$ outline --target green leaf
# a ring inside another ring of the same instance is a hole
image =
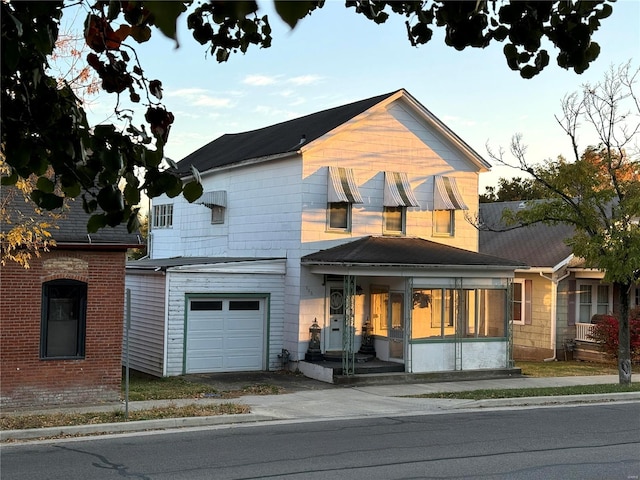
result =
[[[178,1],[150,1],[143,4],[153,15],[155,24],[165,36],[176,41],[176,46],[178,45],[176,33],[176,25],[178,16],[187,9],[185,3]]]
[[[107,225],[107,216],[104,214],[96,214],[91,216],[87,224],[87,229],[88,233],[94,233]]]
[[[49,193],[53,193],[55,185],[49,178],[45,177],[39,177],[36,184],[37,189],[41,190],[42,192]]]
[[[31,194],[31,199],[35,202],[37,206],[46,210],[54,210],[63,206],[64,199],[52,193],[46,193],[39,190],[33,190]]]
[[[11,173],[11,175],[6,176],[2,176],[0,179],[0,185],[4,185],[7,186],[11,185],[15,185],[18,179],[18,175],[15,171]]]
[[[299,20],[303,18],[315,8],[315,2],[311,1],[294,1],[296,2],[281,0],[275,0],[274,2],[276,11],[283,21],[284,21],[293,29]]]
[[[192,203],[199,198],[200,198],[203,193],[203,188],[201,184],[196,181],[191,181],[184,186],[183,191],[183,195],[186,200],[190,203]]]
[[[132,26],[130,33],[130,36],[135,39],[139,43],[143,43],[147,41],[151,38],[151,29],[146,25],[142,26]]]

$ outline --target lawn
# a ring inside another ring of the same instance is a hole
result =
[[[601,363],[573,361],[533,362],[516,361],[516,367],[521,368],[522,374],[529,377],[553,377],[576,376],[605,375],[618,375],[617,365],[610,363]]]

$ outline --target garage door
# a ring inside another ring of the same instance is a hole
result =
[[[191,299],[189,303],[187,320],[186,373],[197,373],[263,370],[264,348],[265,299]]]

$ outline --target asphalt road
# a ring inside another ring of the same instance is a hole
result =
[[[3,445],[0,451],[1,478],[5,480],[138,479],[144,480],[219,479],[407,479],[412,478],[463,479],[609,479],[634,480],[640,477],[640,402],[582,406],[500,410],[419,416],[400,416],[342,421],[330,421],[231,425],[194,430],[184,430],[22,444]]]

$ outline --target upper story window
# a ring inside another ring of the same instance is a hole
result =
[[[219,190],[217,191],[209,191],[202,194],[202,195],[195,203],[206,206],[207,208],[211,209],[211,224],[225,224],[225,215],[227,204],[227,192],[223,190]]]
[[[433,232],[435,236],[454,236],[455,230],[455,210],[437,210],[433,212]]]
[[[384,206],[383,213],[383,233],[394,235],[403,235],[406,231],[406,217],[407,207],[411,207],[420,206],[408,180],[407,174],[403,172],[393,172],[387,171],[383,173],[385,178],[384,197],[383,202]]]
[[[434,179],[434,198],[433,207],[434,211],[433,220],[433,232],[435,236],[454,236],[455,232],[455,211],[468,209],[458,189],[456,179],[452,177],[444,176],[436,176]]]
[[[383,232],[386,234],[397,235],[401,235],[405,233],[406,217],[406,207],[391,207],[385,206],[383,212],[383,217],[384,227]]]
[[[336,202],[328,204],[328,230],[338,230],[349,231],[351,227],[351,204],[346,202]]]
[[[160,205],[154,205],[152,213],[152,228],[171,228],[173,223],[173,204],[164,204]]]
[[[40,356],[44,359],[57,358],[83,358],[85,353],[85,335],[87,300],[87,284],[79,281],[62,279],[44,283],[42,291],[41,332]]]
[[[327,223],[327,229],[335,231],[351,231],[352,208],[352,204],[364,203],[356,185],[352,169],[340,167],[328,167],[328,192]]]

